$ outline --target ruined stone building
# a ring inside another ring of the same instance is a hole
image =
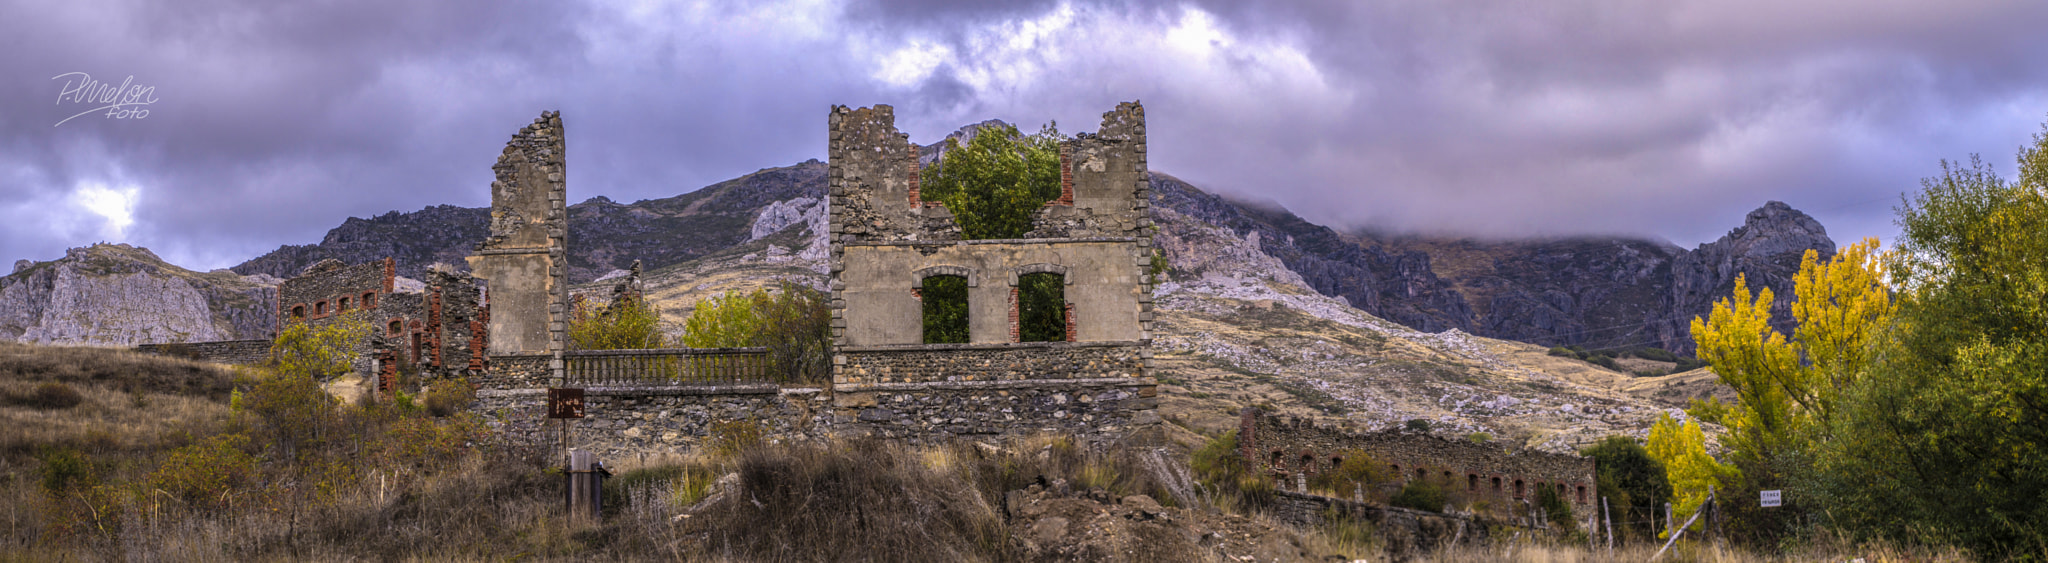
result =
[[[1393,431],[1354,433],[1301,420],[1286,420],[1249,407],[1240,412],[1239,455],[1274,479],[1284,489],[1292,489],[1314,475],[1341,467],[1348,452],[1364,452],[1383,465],[1396,485],[1416,480],[1430,480],[1452,493],[1488,502],[1497,510],[1533,503],[1539,490],[1549,487],[1572,506],[1573,513],[1584,517],[1597,511],[1596,468],[1592,458],[1530,450],[1511,451],[1498,444],[1443,437],[1431,434]]]
[[[391,257],[378,261],[351,266],[329,259],[310,266],[300,275],[279,284],[278,318],[320,326],[351,312],[361,314],[371,327],[370,334],[358,348],[357,372],[378,374],[380,390],[390,390],[401,368],[409,365],[430,376],[464,376],[485,370],[488,361],[486,351],[490,338],[482,293],[472,278],[438,268],[429,272],[424,284],[401,284]]]
[[[936,411],[960,431],[1006,427],[1039,416],[1056,421],[1077,415],[1098,426],[1156,419],[1149,411],[1156,387],[1149,375],[1152,286],[1148,271],[1152,230],[1143,108],[1133,101],[1105,114],[1100,131],[1081,135],[1061,146],[1061,195],[1038,210],[1026,239],[965,240],[945,205],[920,198],[919,148],[895,128],[892,107],[833,108],[829,118],[830,274],[835,405],[860,409],[860,419],[883,424],[925,420],[924,411]],[[1034,274],[1056,276],[1063,286],[1065,342],[1020,342],[1019,279]],[[923,287],[937,277],[954,277],[966,285],[968,343],[927,344]],[[995,412],[979,413],[976,398],[993,393],[1003,397]],[[1087,411],[1058,408],[1070,402],[1101,402]]]
[[[566,170],[565,138],[559,112],[545,112],[514,135],[492,166],[496,177],[491,186],[491,216],[488,236],[468,259],[473,276],[484,282],[492,308],[503,313],[495,316],[487,314],[488,352],[495,364],[494,374],[534,386],[563,381],[565,338],[568,318]]]

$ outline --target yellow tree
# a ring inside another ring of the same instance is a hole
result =
[[[1763,455],[1779,446],[1794,433],[1829,419],[1839,393],[1866,369],[1873,344],[1890,323],[1893,307],[1889,290],[1882,282],[1875,254],[1878,242],[1874,237],[1842,249],[1831,261],[1819,262],[1816,251],[1808,250],[1794,279],[1796,299],[1791,308],[1800,325],[1792,340],[1768,326],[1773,293],[1766,287],[1752,300],[1744,277],[1738,277],[1733,298],[1720,300],[1707,319],[1695,318],[1691,325],[1700,358],[1709,362],[1722,381],[1736,390],[1739,401],[1726,421],[1732,432],[1730,445],[1746,455]]]
[[[686,320],[682,338],[684,345],[693,348],[717,348],[755,346],[762,324],[761,311],[771,299],[765,290],[758,289],[750,293],[733,290],[698,302],[690,317]]]
[[[1664,465],[1667,480],[1671,487],[1674,521],[1683,522],[1699,509],[1708,497],[1710,488],[1724,478],[1740,475],[1733,466],[1720,463],[1706,453],[1704,432],[1697,422],[1675,420],[1667,412],[1652,426],[1645,449],[1654,458]],[[1693,529],[1697,530],[1702,524],[1695,523]]]

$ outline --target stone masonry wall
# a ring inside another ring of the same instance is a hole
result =
[[[549,366],[554,378],[561,378],[560,359],[568,317],[566,173],[564,129],[558,112],[546,112],[511,138],[494,166],[490,233],[469,259],[474,276],[488,280],[488,302],[497,314],[484,313],[490,355],[518,355],[547,354],[555,357]]]
[[[134,347],[139,351],[153,354],[190,357],[202,361],[226,364],[243,365],[257,365],[267,363],[270,359],[271,339],[256,339],[254,340],[242,340],[160,344],[145,344]]]
[[[942,344],[884,347],[842,347],[838,356],[842,363],[834,382],[842,387],[859,387],[886,383],[1035,380],[1111,378],[1137,378],[1143,370],[1142,346],[1136,342],[1035,342],[999,344]]]
[[[1362,450],[1395,471],[1400,480],[1423,478],[1445,481],[1447,486],[1481,496],[1506,500],[1533,500],[1538,487],[1558,486],[1562,497],[1573,504],[1576,511],[1595,507],[1595,462],[1590,458],[1528,450],[1510,451],[1497,444],[1447,438],[1430,434],[1391,431],[1359,434],[1313,424],[1305,420],[1287,420],[1247,407],[1241,413],[1239,437],[1240,453],[1247,461],[1284,480],[1330,470],[1348,450]]]
[[[343,312],[364,309],[366,301],[373,308],[381,297],[393,292],[395,269],[392,258],[350,266],[336,260],[324,260],[309,267],[300,275],[279,284],[278,319],[285,322],[298,318],[317,324],[335,317]]]
[[[820,438],[830,432],[829,394],[822,388],[783,388],[773,385],[682,388],[589,388],[585,394],[586,418],[570,421],[567,426],[571,446],[614,459],[629,455],[689,452],[709,445],[723,424],[758,432],[764,440],[784,441]],[[545,418],[545,389],[480,390],[478,408],[502,436],[517,443],[552,444],[560,443],[563,422]]]

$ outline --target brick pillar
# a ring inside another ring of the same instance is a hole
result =
[[[1074,198],[1072,163],[1072,150],[1070,144],[1062,143],[1060,149],[1061,196],[1055,202],[1061,205],[1072,206]]]
[[[1070,342],[1076,341],[1076,322],[1072,303],[1065,303],[1063,309],[1063,318],[1065,326],[1065,341]]]
[[[380,394],[388,395],[395,386],[397,375],[397,358],[394,353],[387,351],[380,354],[380,366],[376,388]]]
[[[1011,287],[1009,294],[1009,310],[1008,314],[1009,326],[1009,341],[1014,343],[1021,341],[1021,330],[1019,304],[1019,288]]]
[[[913,209],[923,205],[921,198],[921,170],[919,164],[919,147],[911,143],[908,152],[909,156],[908,161],[908,199]]]
[[[469,344],[470,357],[468,369],[472,371],[480,371],[484,369],[485,342],[485,323],[473,319],[469,324],[470,335]]]
[[[429,316],[426,329],[428,342],[433,352],[429,356],[432,367],[439,368],[444,366],[443,348],[442,297],[442,290],[441,286],[435,286],[430,295],[430,301]]]

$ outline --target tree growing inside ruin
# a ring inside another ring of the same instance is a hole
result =
[[[686,322],[681,340],[684,346],[695,348],[766,347],[775,371],[785,378],[795,380],[816,380],[824,377],[829,369],[830,317],[825,295],[817,290],[784,281],[773,292],[764,287],[750,292],[732,291],[700,301]]]
[[[923,200],[944,203],[967,239],[1000,239],[1021,238],[1032,229],[1032,217],[1038,209],[1061,194],[1059,148],[1066,138],[1057,131],[1056,124],[1048,124],[1036,135],[1024,136],[1013,126],[1005,124],[981,129],[963,146],[956,138],[948,138],[942,158],[922,171],[920,193]]]
[[[659,307],[644,298],[630,294],[621,297],[603,307],[592,307],[587,300],[578,299],[573,305],[568,331],[571,349],[584,350],[609,350],[663,348],[667,339],[661,327]]]

